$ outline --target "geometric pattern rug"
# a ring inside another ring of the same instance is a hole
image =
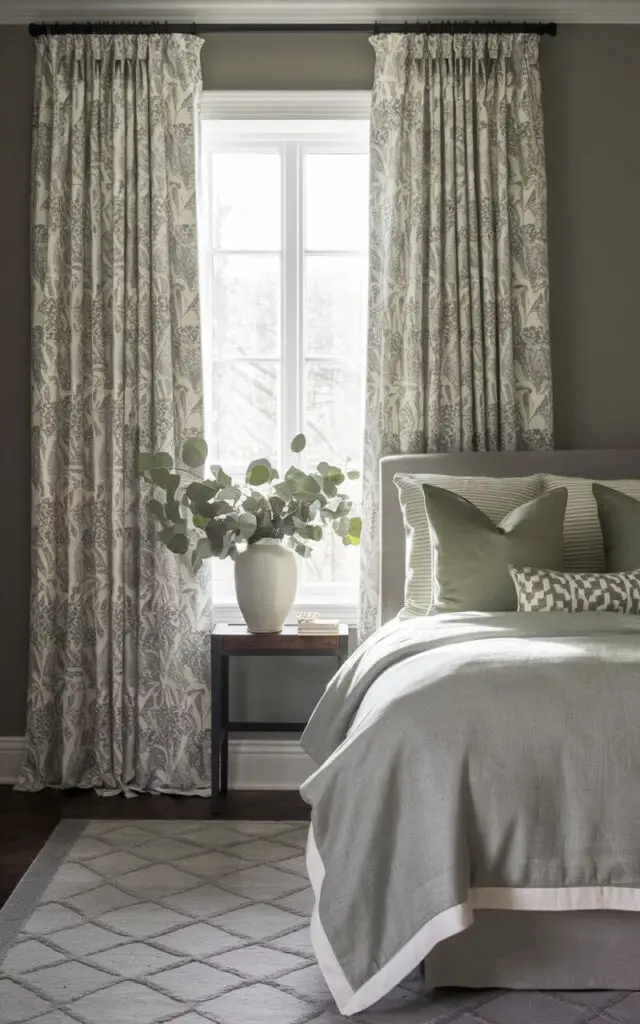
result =
[[[307,827],[299,822],[208,821],[66,821],[61,823],[0,913],[0,1024],[312,1024],[339,1024],[346,1021],[338,1012],[319,971],[309,941],[308,921],[313,901],[304,862]],[[442,990],[426,994],[416,973],[373,1008],[353,1019],[373,1024],[640,1024],[640,994],[608,992],[569,993]]]

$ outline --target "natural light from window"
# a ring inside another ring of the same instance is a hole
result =
[[[314,468],[320,460],[361,469],[364,402],[368,228],[368,122],[347,120],[208,120],[203,123],[201,219],[205,232],[201,240],[206,419],[210,458],[232,476],[241,476],[252,459],[268,457],[281,472],[298,459],[303,468]],[[331,532],[307,561],[299,560],[298,608],[343,609],[357,604],[359,549],[346,546]],[[232,565],[227,561],[214,563],[214,606],[233,604]],[[301,430],[309,441],[302,457],[289,453],[289,441]],[[360,481],[348,485],[358,501]]]

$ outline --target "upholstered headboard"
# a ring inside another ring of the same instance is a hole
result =
[[[524,476],[539,473],[548,473],[597,479],[640,479],[640,450],[615,451],[598,450],[586,451],[574,450],[453,453],[391,456],[382,459],[380,467],[381,499],[380,532],[381,568],[381,601],[382,623],[398,613],[403,604],[405,568],[405,538],[403,521],[397,490],[392,480],[396,473],[429,473],[462,476]]]

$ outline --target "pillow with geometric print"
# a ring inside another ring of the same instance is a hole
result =
[[[574,573],[529,567],[518,567],[511,565],[509,571],[515,587],[518,611],[533,612],[563,611],[568,612],[602,611],[640,615],[640,569],[621,572],[601,573]]]

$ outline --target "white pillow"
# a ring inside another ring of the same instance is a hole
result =
[[[597,504],[592,491],[593,480],[579,477],[568,477],[544,474],[542,479],[544,492],[566,486],[568,493],[568,497],[564,528],[564,544],[563,563],[565,571],[574,572],[604,573],[605,569],[605,558],[604,545],[598,515]],[[601,480],[606,486],[620,491],[632,497],[640,499],[640,480]]]
[[[542,477],[538,475],[533,476],[504,478],[482,477],[468,477],[428,474],[405,474],[397,473],[394,477],[403,514],[406,542],[406,558],[404,606],[398,617],[403,618],[428,614],[432,601],[432,577],[431,540],[422,485],[426,483],[449,490],[471,501],[497,525],[513,510],[542,494]]]

